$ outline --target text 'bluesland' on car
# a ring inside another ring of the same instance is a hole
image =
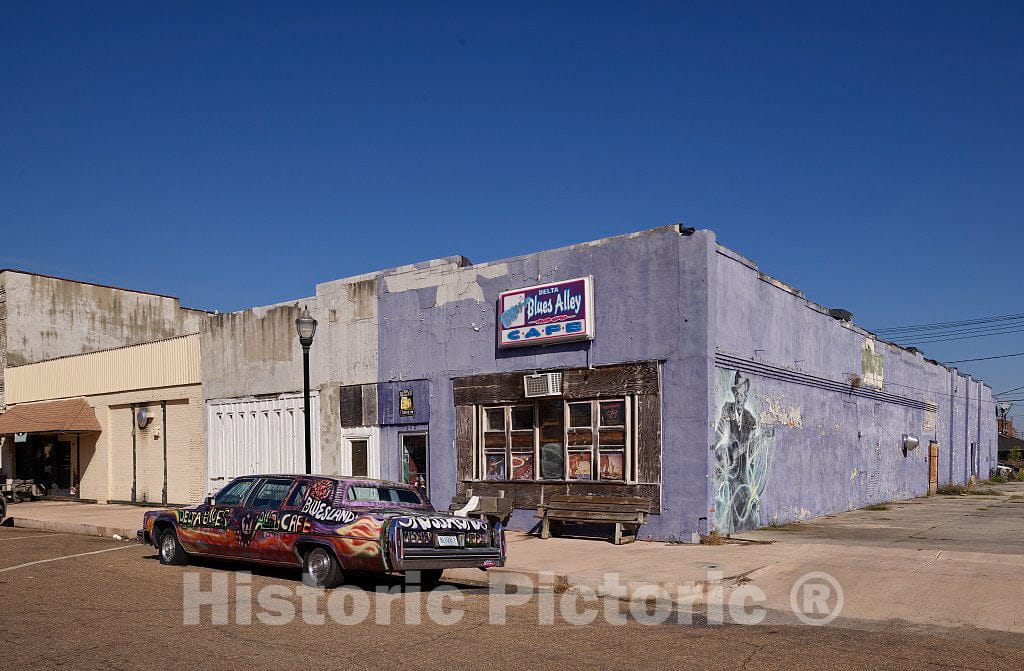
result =
[[[345,573],[402,573],[419,570],[423,586],[436,584],[445,568],[472,567],[484,569],[505,564],[505,538],[501,524],[490,525],[487,521],[436,512],[428,499],[413,486],[377,480],[293,475],[243,476],[232,481],[202,505],[192,508],[146,512],[139,539],[156,547],[163,564],[184,564],[191,555],[283,566],[302,567],[304,583],[321,587],[333,587],[343,584]]]

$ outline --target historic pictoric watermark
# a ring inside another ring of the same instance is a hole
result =
[[[767,594],[751,582],[726,584],[722,572],[708,571],[705,581],[668,588],[660,584],[623,583],[618,573],[606,573],[597,583],[575,584],[557,580],[554,574],[516,575],[510,583],[508,573],[480,588],[486,591],[488,624],[506,625],[512,613],[524,613],[539,624],[567,623],[572,625],[640,623],[646,625],[678,624],[725,625],[762,625],[769,613]],[[432,589],[420,589],[417,573],[408,574],[404,583],[382,584],[369,588],[351,585],[329,590],[302,585],[274,582],[254,589],[252,574],[246,571],[205,574],[189,570],[183,576],[183,620],[185,625],[208,625],[290,624],[298,618],[307,625],[407,624],[414,625],[429,623],[445,626],[459,625],[465,617],[465,587],[442,583]],[[811,626],[828,624],[841,614],[844,603],[843,587],[831,574],[813,571],[798,577],[789,593],[789,608],[798,621]]]

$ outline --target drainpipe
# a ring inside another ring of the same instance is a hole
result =
[[[167,445],[167,432],[166,401],[161,401],[162,426],[163,444],[163,480],[162,501],[163,505],[168,503],[168,468]]]
[[[131,408],[132,418],[131,416],[132,438],[132,477],[131,502],[135,504],[137,491],[136,484],[137,470],[136,439],[136,429],[137,425],[136,420],[136,405],[132,404]]]
[[[947,482],[954,483],[954,456],[955,450],[954,435],[955,413],[956,387],[956,382],[957,376],[956,369],[949,369],[950,383],[949,420],[949,463],[948,478]]]

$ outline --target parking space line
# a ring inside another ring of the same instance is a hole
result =
[[[44,537],[53,536],[65,536],[69,534],[57,533],[45,533],[43,534],[37,534],[28,536],[14,537],[0,537],[0,542],[4,541],[13,540],[28,539]]]
[[[94,551],[87,552],[63,556],[34,561],[6,568],[0,568],[0,572],[5,572],[27,567],[61,560],[108,552],[138,547],[137,544],[126,544],[126,545]]]

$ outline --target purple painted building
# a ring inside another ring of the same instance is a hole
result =
[[[670,226],[478,265],[458,256],[320,285],[313,301],[324,332],[314,346],[323,471],[376,476],[422,484],[438,507],[467,490],[484,495],[502,492],[514,499],[513,527],[533,528],[537,504],[557,493],[644,496],[655,511],[640,537],[690,540],[713,529],[734,532],[927,493],[929,486],[929,449],[938,450],[937,482],[965,482],[971,475],[987,476],[996,458],[996,422],[990,387],[873,336],[850,321],[848,312],[831,311],[806,299],[802,293],[760,272],[755,264],[718,244],[713,232]]]

